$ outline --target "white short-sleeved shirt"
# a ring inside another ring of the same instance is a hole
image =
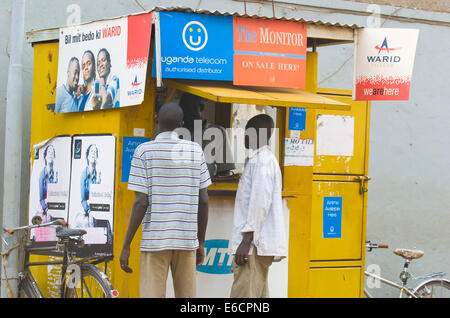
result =
[[[141,251],[180,250],[193,250],[198,248],[198,225],[197,221],[199,196],[199,190],[208,187],[211,183],[203,151],[198,144],[190,141],[179,139],[175,132],[163,132],[158,135],[154,141],[144,143],[137,147],[132,160],[128,186],[129,190],[140,192],[148,195],[149,205],[143,220],[142,229]]]

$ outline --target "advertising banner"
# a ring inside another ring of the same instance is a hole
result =
[[[69,224],[71,228],[85,229],[88,233],[83,237],[90,253],[91,254],[107,253],[112,253],[113,234],[114,196],[116,141],[114,136],[110,135],[79,135],[73,137],[73,144],[71,178],[69,217]]]
[[[213,80],[232,81],[236,85],[279,87],[297,88],[301,89],[305,87],[306,52],[307,44],[306,24],[297,22],[264,20],[257,19],[175,12],[160,12],[161,50],[161,74],[163,78]],[[156,77],[156,58],[154,60],[152,77]]]
[[[40,216],[42,219],[42,223],[50,222],[56,219],[62,219],[67,221],[69,205],[70,172],[71,168],[71,136],[59,136],[46,141],[34,147],[34,159],[31,170],[29,198],[29,225],[34,216]],[[35,242],[56,242],[56,233],[55,228],[50,227],[46,227],[32,230],[31,237]]]
[[[199,14],[175,12],[160,12],[161,48],[161,69],[163,78],[179,78],[207,80],[218,80],[233,81],[233,47],[232,16],[226,16],[204,15]],[[156,60],[154,57],[153,77],[156,77],[155,66]]]
[[[410,95],[410,89],[416,49],[418,38],[419,30],[415,29],[370,28],[358,29],[357,40],[355,47],[355,64],[353,90],[353,100],[408,100]]]
[[[100,21],[60,29],[58,73],[55,109],[55,113],[86,111],[121,107],[141,104],[143,100],[151,35],[152,19],[151,13],[104,21]]]
[[[247,18],[242,18],[234,17],[233,22],[234,46],[234,79],[233,83],[236,85],[282,87],[296,88],[301,89],[305,88],[307,35],[306,32],[306,24],[297,22],[266,20]]]

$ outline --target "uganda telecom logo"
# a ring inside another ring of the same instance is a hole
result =
[[[206,29],[204,25],[197,21],[189,21],[185,26],[183,30],[182,35],[183,42],[187,48],[193,51],[199,51],[203,49],[206,45],[208,41],[208,34]]]
[[[231,16],[220,16],[178,12],[160,12],[161,48],[161,74],[163,78],[184,79],[182,78],[205,80],[220,80],[229,81],[233,80],[233,21]],[[153,67],[153,77],[156,77],[156,67]]]

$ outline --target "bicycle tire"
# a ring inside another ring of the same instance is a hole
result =
[[[34,290],[33,284],[31,280],[28,275],[20,281],[18,293],[19,293],[19,298],[39,298],[39,296],[35,289]]]
[[[420,298],[450,298],[450,281],[443,279],[432,279],[423,283],[417,287],[414,291],[415,295]]]
[[[67,279],[66,282],[64,297],[67,298],[115,298],[114,294],[117,293],[114,289],[112,285],[109,281],[107,277],[99,268],[92,264],[82,264],[81,267],[81,282],[75,288],[70,288],[67,284]]]

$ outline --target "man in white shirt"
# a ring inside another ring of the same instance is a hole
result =
[[[234,256],[233,272],[234,280],[230,297],[235,298],[268,298],[268,285],[267,281],[269,268],[273,261],[278,261],[286,257],[288,250],[284,222],[281,193],[282,189],[282,180],[280,168],[276,158],[269,148],[268,143],[274,127],[274,122],[270,116],[263,114],[256,116],[249,120],[246,126],[245,148],[254,150],[253,154],[247,159],[239,184],[236,197],[231,245],[231,252]]]

